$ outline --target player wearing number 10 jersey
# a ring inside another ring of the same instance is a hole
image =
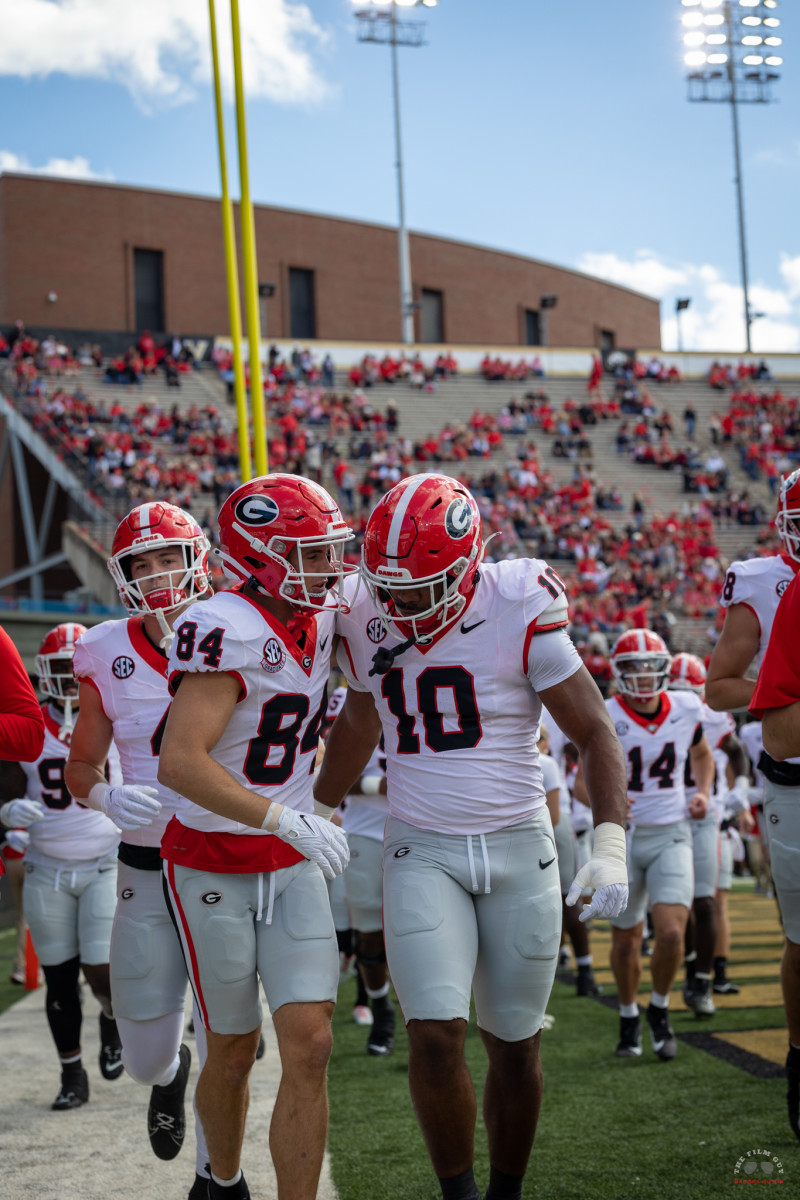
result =
[[[598,826],[594,858],[578,877],[573,904],[583,885],[597,887],[591,911],[608,916],[623,910],[627,894],[624,836],[624,766],[599,693],[566,634],[568,611],[563,582],[545,562],[527,559],[484,565],[479,508],[467,489],[450,477],[432,474],[412,476],[393,487],[373,510],[365,532],[362,568],[368,587],[336,621],[342,639],[338,660],[349,681],[345,703],[331,731],[316,790],[318,800],[335,807],[363,769],[382,729],[384,735],[389,809],[384,838],[384,931],[389,969],[409,1031],[409,1089],[443,1196],[469,1200],[480,1196],[473,1173],[476,1104],[464,1050],[471,993],[490,1064],[484,1099],[491,1169],[487,1200],[520,1197],[541,1101],[540,1034],[558,956],[562,904],[555,843],[538,759],[537,734],[543,701],[583,756]]]
[[[74,732],[66,777],[70,792],[87,805],[105,812],[121,828],[116,909],[111,945],[112,996],[122,1042],[124,1067],[137,1081],[152,1086],[147,1124],[151,1147],[158,1158],[171,1159],[180,1151],[185,1134],[184,1097],[191,1054],[182,1043],[187,976],[179,943],[163,896],[160,851],[161,838],[175,808],[176,796],[157,781],[160,745],[170,701],[165,648],[171,639],[171,629],[188,602],[208,593],[208,542],[192,516],[172,504],[155,502],[138,506],[122,520],[115,534],[109,566],[130,617],[96,626],[79,639],[73,664],[80,683],[81,712]],[[123,787],[107,787],[98,769],[112,735],[120,753]],[[207,1155],[198,1123],[196,1179],[191,1196],[205,1196]],[[196,1044],[203,1059],[202,1028]]]

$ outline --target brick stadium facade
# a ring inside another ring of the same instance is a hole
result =
[[[163,328],[151,323],[153,331],[189,336],[223,334],[229,332],[219,200],[126,186],[7,174],[0,176],[0,328],[21,317],[31,329],[132,335],[141,329],[141,267],[144,260],[158,273]],[[660,348],[659,302],[627,289],[545,262],[443,238],[411,233],[410,250],[415,301],[434,306],[434,325],[445,344],[488,347],[533,345],[542,295],[553,294],[558,302],[547,314],[547,345],[566,347]],[[265,300],[268,337],[398,344],[400,327],[397,236],[394,228],[260,205],[255,211],[260,280],[274,285],[274,294]],[[434,341],[424,316],[420,309],[415,317],[419,341]],[[298,280],[307,297],[304,315],[292,303]]]

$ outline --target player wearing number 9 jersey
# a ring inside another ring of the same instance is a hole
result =
[[[491,1168],[487,1200],[520,1197],[542,1095],[538,1044],[559,950],[562,905],[555,843],[539,764],[537,734],[543,702],[583,755],[598,828],[594,855],[578,885],[596,886],[593,912],[610,915],[624,908],[627,892],[624,839],[624,765],[599,693],[567,635],[568,610],[563,582],[544,561],[523,559],[482,566],[483,545],[478,504],[466,488],[446,475],[414,475],[393,487],[373,510],[365,530],[362,570],[368,587],[336,621],[342,640],[337,658],[350,683],[344,705],[332,728],[316,789],[318,800],[335,807],[361,772],[382,730],[384,736],[389,809],[384,838],[384,932],[389,969],[409,1031],[409,1089],[443,1195],[469,1200],[480,1195],[473,1173],[475,1101],[464,1052],[471,993],[490,1064],[484,1103]]]
[[[189,1048],[181,1045],[187,978],[180,945],[162,892],[160,842],[178,798],[157,781],[160,742],[171,699],[168,688],[166,651],[175,622],[190,601],[208,593],[208,542],[192,516],[172,504],[157,502],[136,506],[118,525],[108,565],[129,615],[127,619],[105,622],[88,631],[77,643],[74,664],[82,701],[65,775],[71,794],[111,817],[121,827],[116,910],[111,946],[112,995],[122,1041],[124,1068],[138,1081],[151,1087],[147,1131],[154,1154],[169,1160],[179,1153],[185,1134],[184,1097],[190,1062]],[[108,787],[99,770],[112,735],[120,753],[123,787]],[[207,1155],[198,1123],[196,1195],[205,1195]],[[203,1056],[202,1028],[197,1051]]]
[[[650,963],[654,990],[647,1014],[654,1051],[665,1062],[675,1057],[678,1045],[668,1019],[669,993],[682,960],[685,930],[694,890],[692,837],[689,818],[703,819],[707,812],[714,771],[713,755],[702,730],[702,699],[690,691],[666,692],[672,658],[660,636],[648,629],[623,632],[611,650],[611,670],[620,693],[605,702],[628,763],[629,848],[628,859],[630,902],[626,913],[612,920],[612,964],[620,1000],[620,1037],[616,1052],[621,1058],[641,1055],[639,1010],[636,998],[641,970],[641,940],[648,895],[653,918],[654,948]],[[688,756],[696,786],[690,798],[684,791],[684,770]]]
[[[0,793],[20,797],[0,807],[0,821],[24,826],[25,858],[23,897],[24,912],[47,985],[45,1011],[61,1065],[61,1088],[52,1108],[58,1111],[79,1107],[89,1099],[88,1076],[81,1057],[82,1015],[78,981],[81,969],[100,1005],[100,1067],[105,1079],[115,1079],[122,1073],[119,1040],[112,1012],[109,973],[109,947],[114,910],[119,831],[106,816],[76,804],[64,784],[64,771],[72,733],[77,691],[72,662],[77,637],[86,632],[85,627],[69,621],[48,631],[36,660],[40,689],[47,698],[42,707],[45,729],[43,752],[35,763],[7,763],[0,765]],[[111,744],[106,772],[112,785],[121,783],[118,754]]]
[[[336,609],[343,604],[343,551],[353,534],[327,491],[309,479],[277,473],[250,481],[233,492],[220,510],[220,554],[225,570],[238,586],[182,613],[170,654],[170,683],[175,695],[163,742],[159,778],[180,794],[177,813],[163,837],[164,876],[201,1017],[207,1032],[208,1058],[197,1087],[196,1104],[208,1138],[212,1179],[209,1195],[239,1200],[248,1194],[239,1168],[248,1098],[248,1078],[262,1025],[259,977],[270,1006],[282,1064],[282,1080],[272,1117],[270,1143],[280,1196],[316,1196],[327,1130],[326,1070],[331,1047],[330,1023],[338,982],[338,947],[325,881],[344,870],[349,852],[343,831],[313,813],[312,781],[320,726],[324,718]],[[215,1178],[234,1182],[217,1193]]]

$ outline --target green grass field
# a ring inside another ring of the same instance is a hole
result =
[[[773,903],[740,890],[732,901],[735,920],[731,972],[742,986],[741,997],[703,1023],[684,1009],[678,991],[673,998],[671,1018],[680,1042],[677,1060],[663,1064],[652,1052],[645,1027],[643,1058],[620,1060],[614,1056],[618,1027],[616,1009],[600,1001],[577,997],[572,985],[557,981],[547,1010],[556,1020],[543,1034],[542,1053],[545,1075],[545,1095],[534,1154],[523,1192],[526,1200],[710,1200],[732,1195],[736,1161],[750,1150],[768,1151],[781,1161],[789,1194],[800,1194],[800,1146],[788,1127],[781,1065],[785,1052],[785,1024],[777,984],[782,938]],[[399,1024],[395,1054],[387,1060],[370,1058],[365,1051],[367,1031],[351,1021],[355,984],[349,981],[342,989],[334,1020],[335,1046],[330,1072],[331,1125],[329,1143],[334,1181],[341,1200],[439,1200],[440,1193],[410,1104],[407,1076],[407,1039]],[[9,984],[14,933],[0,931],[0,1012],[25,993]],[[600,925],[594,932],[595,962],[608,999],[614,992],[606,978],[608,928]],[[469,1062],[480,1098],[486,1058],[474,1026],[467,1043]],[[484,1129],[479,1118],[476,1134],[476,1177],[484,1189],[489,1178]],[[727,1033],[744,1041],[749,1054],[740,1054],[717,1035]],[[650,978],[645,964],[641,1000],[646,1004]],[[686,1034],[716,1051],[682,1040]],[[763,1007],[747,1006],[748,994]]]

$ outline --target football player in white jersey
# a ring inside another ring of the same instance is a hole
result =
[[[174,625],[187,604],[209,592],[207,539],[191,515],[164,501],[134,507],[117,528],[108,565],[130,617],[102,623],[85,633],[77,645],[74,664],[80,687],[81,708],[72,741],[65,779],[71,794],[90,807],[105,813],[121,828],[116,911],[111,946],[111,980],[114,1009],[123,1046],[123,1064],[132,1078],[151,1087],[147,1131],[153,1151],[160,1159],[172,1159],[179,1153],[185,1136],[184,1100],[191,1056],[182,1040],[187,979],[179,942],[163,895],[160,850],[162,834],[175,808],[176,797],[157,782],[158,755],[170,701],[166,651]],[[208,1158],[197,1120],[196,1173],[190,1196],[194,1200],[206,1196]],[[121,756],[123,786],[110,786],[103,777],[102,767],[112,736]],[[196,1043],[201,1060],[204,1050],[200,1028]]]
[[[353,534],[329,494],[314,481],[277,473],[248,482],[232,493],[220,510],[220,554],[225,570],[239,585],[183,612],[170,653],[170,680],[175,696],[166,726],[158,778],[178,794],[177,811],[162,840],[165,881],[200,1014],[207,1032],[208,1057],[197,1086],[196,1102],[209,1146],[212,1200],[239,1200],[249,1195],[240,1164],[248,1100],[248,1079],[261,1033],[260,976],[271,1011],[282,1064],[282,1077],[270,1124],[270,1146],[280,1196],[310,1198],[316,1195],[327,1133],[327,1066],[332,1044],[330,1023],[338,984],[339,961],[336,935],[325,881],[344,871],[348,855],[345,833],[313,811],[312,781],[324,713],[336,608],[343,603],[343,550]]]
[[[676,1057],[677,1042],[668,1017],[669,994],[683,956],[685,928],[694,893],[691,821],[704,819],[708,809],[714,773],[714,757],[702,730],[702,700],[690,691],[666,692],[671,657],[662,638],[651,630],[639,629],[622,633],[611,650],[611,668],[619,693],[605,702],[628,762],[629,855],[630,900],[626,914],[612,920],[611,964],[618,990],[620,1009],[620,1036],[616,1052],[619,1057],[641,1056],[641,1029],[637,996],[641,972],[641,949],[644,918],[649,905],[653,927],[653,952],[649,962],[654,990],[646,1013],[654,1051],[664,1062]],[[696,785],[688,798],[683,776],[688,757]]]
[[[691,822],[695,883],[693,904],[687,924],[685,965],[686,975],[683,991],[684,1002],[700,1017],[712,1017],[715,1012],[712,990],[712,973],[717,940],[718,895],[721,889],[725,896],[730,888],[731,851],[727,832],[721,837],[721,826],[747,808],[749,803],[749,783],[746,754],[736,734],[735,721],[729,713],[715,713],[704,702],[702,719],[704,733],[715,757],[715,780],[706,817]],[[697,656],[682,651],[672,658],[668,691],[691,691],[703,700],[707,670]],[[690,760],[687,759],[684,782],[688,792],[694,785]],[[729,764],[735,778],[734,788],[729,790],[725,776]],[[728,910],[722,901],[725,920]]]
[[[541,1102],[540,1034],[557,964],[562,906],[554,840],[536,744],[542,702],[582,753],[598,825],[593,858],[572,885],[572,903],[586,884],[598,889],[585,915],[619,913],[626,902],[624,823],[624,763],[598,691],[565,631],[568,619],[563,582],[543,561],[524,559],[483,566],[480,511],[468,490],[449,476],[415,475],[394,486],[375,507],[366,526],[362,568],[367,587],[336,620],[342,641],[337,658],[349,681],[346,703],[333,726],[316,786],[318,800],[335,808],[362,771],[383,731],[390,811],[384,835],[384,930],[389,968],[409,1032],[409,1088],[434,1169],[446,1200],[472,1200],[480,1196],[473,1173],[476,1100],[464,1053],[471,992],[489,1061],[484,1098],[491,1168],[487,1200],[520,1198]]]
[[[82,1014],[78,980],[81,969],[100,1005],[100,1071],[110,1081],[122,1074],[121,1049],[112,1010],[109,971],[109,947],[116,897],[118,829],[106,816],[77,805],[66,789],[64,778],[78,690],[72,671],[76,639],[86,631],[84,626],[69,621],[52,628],[45,637],[36,660],[40,691],[48,698],[42,706],[46,735],[42,753],[35,763],[4,763],[0,768],[0,789],[15,796],[0,807],[0,822],[26,831],[25,872],[23,894],[25,915],[47,985],[45,1005],[49,1025],[61,1064],[61,1087],[52,1107],[56,1112],[79,1107],[89,1100],[89,1084],[81,1053]],[[112,745],[109,757],[109,782],[121,784],[118,754]]]

